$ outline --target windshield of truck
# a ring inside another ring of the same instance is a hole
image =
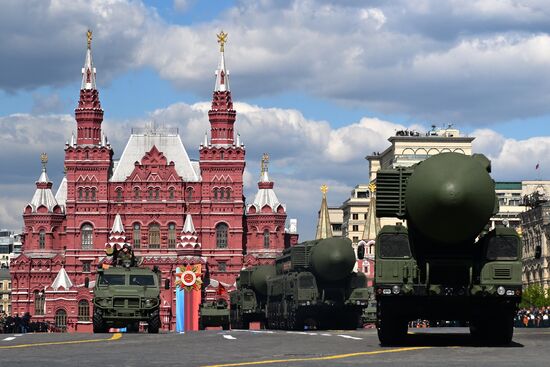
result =
[[[154,276],[150,275],[131,275],[130,278],[130,285],[149,286],[154,286],[155,284],[154,280]]]
[[[517,259],[518,253],[518,238],[513,236],[498,236],[490,239],[488,243],[486,257],[490,260],[513,260]]]
[[[382,258],[409,258],[411,255],[408,238],[406,235],[400,234],[384,234],[379,237],[379,244],[380,254]]]
[[[125,283],[125,275],[106,274],[102,274],[99,278],[99,284],[102,285],[124,285]]]
[[[310,288],[314,288],[314,281],[313,277],[309,276],[301,276],[299,279],[299,288],[305,289]]]

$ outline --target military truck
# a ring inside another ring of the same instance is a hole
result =
[[[138,331],[140,321],[147,321],[149,333],[158,333],[161,324],[159,311],[160,301],[160,294],[161,274],[157,267],[152,270],[148,268],[132,266],[134,260],[130,261],[130,255],[127,259],[122,259],[121,266],[103,266],[98,269],[94,288],[93,307],[93,333],[101,333],[106,332],[112,327],[127,327],[129,331]],[[166,278],[165,288],[170,289],[169,280]]]
[[[219,298],[214,301],[208,301],[204,302],[200,305],[199,312],[199,329],[203,330],[207,327],[219,327],[221,326],[223,330],[229,330],[230,322],[230,318],[228,306],[227,301],[223,298]]]
[[[242,269],[237,280],[237,289],[230,293],[230,309],[231,327],[234,329],[249,329],[250,322],[259,322],[264,323],[266,319],[265,308],[267,297],[267,279],[275,274],[275,267],[270,265],[259,265],[250,268]]]
[[[374,283],[377,302],[377,322],[378,336],[382,344],[400,344],[406,338],[408,322],[415,319],[468,321],[470,325],[471,334],[479,344],[508,344],[512,340],[514,315],[520,301],[522,289],[521,270],[521,241],[514,229],[505,227],[488,230],[489,219],[498,212],[498,202],[493,181],[490,176],[491,164],[485,156],[478,154],[471,156],[455,153],[443,153],[431,157],[409,168],[382,169],[377,174],[376,217],[395,217],[406,221],[406,226],[400,224],[384,226],[377,236],[375,256],[376,266]]]
[[[267,278],[267,326],[270,328],[304,330],[305,327],[323,329],[354,329],[358,327],[363,308],[367,306],[369,292],[366,286],[366,276],[362,273],[354,273],[353,269],[356,262],[356,257],[349,239],[336,237],[321,240],[307,241],[284,250],[283,254],[276,259],[276,275]]]

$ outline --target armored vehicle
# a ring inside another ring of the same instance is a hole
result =
[[[160,317],[159,312],[160,298],[159,273],[147,268],[131,267],[111,267],[107,269],[99,269],[94,291],[93,306],[93,328],[95,333],[108,331],[109,327],[126,327],[137,332],[140,321],[147,321],[149,333],[158,333],[160,326]]]
[[[350,240],[346,238],[330,238],[321,240],[307,241],[286,249],[281,256],[276,259],[276,275],[267,278],[267,324],[269,328],[290,329],[302,330],[306,327],[310,328],[333,329],[355,329],[359,325],[362,310],[367,304],[369,297],[369,292],[366,286],[366,276],[362,273],[354,273],[353,269],[356,262],[356,257]]]
[[[203,330],[207,327],[212,327],[221,326],[223,330],[229,330],[230,322],[229,311],[227,301],[223,298],[219,298],[215,301],[208,301],[201,304],[199,310],[199,329]]]
[[[377,172],[376,213],[378,217],[394,217],[406,220],[407,227],[398,224],[383,227],[376,239],[375,291],[377,300],[377,328],[381,344],[400,344],[407,335],[407,321],[419,319],[469,321],[472,336],[479,342],[490,344],[506,344],[511,342],[513,334],[513,318],[521,296],[521,241],[513,228],[498,227],[489,231],[488,223],[492,215],[498,213],[498,204],[493,181],[490,176],[491,164],[485,156],[478,154],[471,156],[455,153],[443,153],[431,157],[409,168],[384,169]]]
[[[230,305],[231,327],[235,329],[248,329],[251,322],[265,322],[265,307],[267,299],[267,279],[275,274],[275,267],[270,265],[261,265],[241,270],[237,282],[237,289],[230,293]]]

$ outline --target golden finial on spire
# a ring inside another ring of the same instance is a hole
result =
[[[326,194],[328,191],[328,186],[325,184],[323,184],[320,188],[320,189],[323,194],[323,196],[326,196]]]
[[[89,28],[87,31],[87,46],[89,50],[91,47],[92,36],[92,32]]]
[[[262,157],[261,168],[261,172],[263,173],[267,171],[267,165],[269,161],[269,157],[268,153],[264,153]]]
[[[40,157],[41,158],[41,162],[43,166],[44,170],[48,161],[48,157],[46,153],[42,153]]]
[[[224,52],[224,46],[227,41],[227,36],[229,35],[222,30],[219,34],[217,34],[218,41],[217,41],[220,45],[220,52]]]

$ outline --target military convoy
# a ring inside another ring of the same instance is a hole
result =
[[[405,220],[407,225],[384,226],[377,237],[375,256],[376,267],[374,288],[377,300],[377,328],[381,344],[399,344],[406,338],[408,321],[417,319],[456,320],[469,321],[472,336],[479,342],[486,344],[509,344],[513,335],[513,318],[522,293],[521,268],[521,240],[513,228],[497,228],[489,231],[487,225],[491,216],[498,212],[498,204],[493,181],[490,176],[491,164],[485,156],[478,154],[471,156],[455,153],[443,153],[431,157],[409,168],[384,169],[377,172],[376,213],[378,217],[395,217]]]
[[[303,328],[332,329],[355,329],[359,325],[363,309],[367,306],[369,295],[364,274],[353,272],[356,258],[349,239],[343,238],[330,238],[327,239],[303,242],[285,250],[281,256],[277,258],[275,266],[263,266],[242,270],[239,278],[237,290],[231,293],[232,325],[248,327],[249,321],[264,321],[269,329],[305,330]]]
[[[160,271],[156,268],[152,270],[148,268],[135,266],[133,255],[130,249],[129,256],[124,255],[119,257],[118,266],[102,266],[98,270],[94,288],[93,307],[93,333],[105,333],[111,328],[125,328],[129,331],[139,332],[139,324],[143,321],[147,322],[147,329],[149,333],[158,333],[161,323],[159,311],[161,279]],[[165,287],[169,289],[169,282],[165,282]]]

